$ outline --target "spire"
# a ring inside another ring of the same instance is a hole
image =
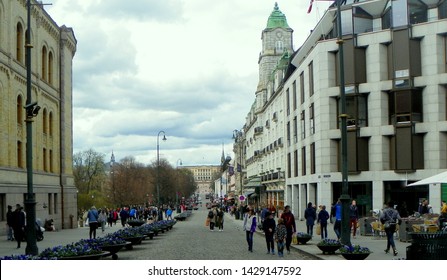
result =
[[[286,18],[286,17],[279,9],[277,2],[275,2],[275,6],[274,9],[268,19],[267,26],[267,28],[289,28]]]
[[[222,165],[225,161],[224,148],[224,144],[222,142],[222,150],[221,163]]]

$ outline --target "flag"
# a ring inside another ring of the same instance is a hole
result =
[[[316,1],[331,1],[335,2],[339,0],[310,0],[310,5],[308,9],[307,13],[310,13],[312,10],[313,2]],[[344,3],[342,2],[346,3],[346,0],[344,0],[340,3]]]
[[[234,167],[233,166],[229,166],[228,169],[229,174],[230,176],[234,175]]]
[[[308,9],[307,13],[310,13],[312,9],[312,7],[314,0],[311,0],[310,3],[310,5]]]

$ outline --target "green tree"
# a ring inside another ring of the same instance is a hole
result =
[[[96,202],[100,201],[104,203],[101,195],[103,186],[107,183],[107,178],[104,166],[104,161],[105,155],[97,152],[92,149],[79,152],[73,155],[73,172],[75,185],[78,190],[78,207],[81,209],[87,209]]]

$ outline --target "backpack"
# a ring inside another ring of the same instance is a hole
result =
[[[214,217],[214,215],[213,211],[209,211],[208,215],[208,219],[209,217],[210,219]]]

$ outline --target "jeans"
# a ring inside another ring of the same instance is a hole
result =
[[[307,225],[307,233],[311,235],[312,237],[313,235],[313,229],[314,225]]]
[[[393,248],[394,251],[396,247],[394,242],[394,238],[395,226],[391,226],[390,228],[386,229],[385,230],[386,235],[387,239],[387,250],[391,249],[390,248],[390,247]]]
[[[328,238],[327,227],[327,223],[323,224],[324,223],[320,223],[320,227],[321,237],[323,239]]]
[[[283,255],[284,247],[284,241],[279,241],[277,242],[278,254],[279,256]]]
[[[246,231],[246,238],[248,245],[248,250],[252,252],[253,250],[253,232],[249,231]]]
[[[341,220],[336,220],[334,224],[334,231],[336,234],[338,239],[340,239],[341,233]]]

